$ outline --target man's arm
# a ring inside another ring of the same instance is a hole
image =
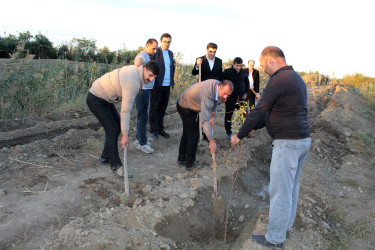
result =
[[[144,58],[141,56],[137,56],[134,61],[134,65],[138,67],[143,66],[144,66],[145,62]]]

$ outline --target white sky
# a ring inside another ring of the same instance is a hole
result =
[[[346,0],[269,0],[265,1],[239,0],[232,1],[224,0],[209,1],[203,0],[89,0],[59,0],[8,0],[1,3],[2,12],[0,16],[0,35],[4,37],[4,33],[16,35],[20,32],[30,31],[34,35],[42,33],[56,45],[69,41],[73,38],[95,39],[97,48],[109,47],[110,51],[126,48],[132,50],[144,45],[148,38],[156,38],[159,42],[161,34],[166,32],[172,34],[172,43],[170,49],[174,52],[180,52],[184,55],[183,62],[190,63],[197,57],[205,54],[207,43],[212,42],[218,44],[217,56],[225,61],[238,56],[246,62],[253,58],[259,68],[259,57],[263,48],[269,45],[275,45],[283,50],[288,64],[292,65],[296,71],[314,71],[340,78],[347,74],[361,73],[367,76],[375,77],[375,49],[374,20],[373,16],[374,8],[371,0],[350,1]]]

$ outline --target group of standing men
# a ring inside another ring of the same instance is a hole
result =
[[[189,171],[196,169],[195,158],[199,137],[199,124],[198,114],[201,113],[202,127],[209,143],[210,153],[216,152],[217,147],[213,135],[213,129],[219,100],[226,103],[225,129],[233,147],[255,130],[265,127],[273,140],[270,173],[270,201],[269,218],[266,235],[253,235],[251,239],[264,246],[282,248],[284,240],[289,234],[295,220],[299,189],[299,181],[303,165],[307,157],[311,142],[307,111],[307,94],[306,85],[300,76],[286,63],[283,51],[276,46],[268,46],[261,53],[260,62],[262,69],[271,76],[260,99],[259,93],[259,72],[254,69],[254,61],[250,60],[247,69],[242,69],[242,59],[238,57],[234,59],[232,67],[222,71],[222,60],[216,57],[217,45],[209,42],[206,55],[197,59],[192,72],[196,76],[201,68],[201,81],[192,85],[181,94],[176,105],[182,120],[183,126],[177,162]],[[135,57],[135,65],[122,67],[106,74],[94,81],[87,96],[87,103],[90,110],[98,119],[105,129],[105,144],[99,161],[104,164],[108,162],[114,174],[123,175],[122,166],[117,147],[117,139],[121,132],[121,147],[129,145],[128,135],[131,109],[135,100],[138,114],[137,123],[137,134],[136,147],[149,154],[154,151],[146,137],[147,118],[149,117],[151,137],[158,140],[159,135],[167,138],[171,137],[164,130],[163,121],[170,94],[170,88],[174,86],[174,78],[175,64],[172,53],[169,49],[172,37],[166,32],[161,38],[161,45],[159,49],[156,39],[149,39],[144,50]],[[259,102],[247,116],[245,121],[237,134],[232,135],[230,120],[234,111],[245,99],[249,99],[251,108],[255,103],[255,98],[259,98]],[[119,115],[113,103],[121,101],[121,110]],[[147,114],[149,99],[150,103],[149,116]]]

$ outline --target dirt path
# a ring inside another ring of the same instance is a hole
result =
[[[222,104],[215,130],[219,149],[216,158],[220,191],[226,208],[231,189],[233,175],[240,168],[230,202],[226,240],[224,244],[225,226],[212,224],[212,188],[213,180],[210,156],[206,145],[199,148],[198,163],[206,167],[194,173],[188,173],[176,164],[177,151],[181,132],[181,121],[172,104],[165,119],[166,129],[171,135],[170,139],[161,138],[151,142],[156,153],[147,155],[137,150],[132,143],[129,148],[129,170],[135,177],[130,180],[131,200],[123,196],[123,179],[113,175],[107,166],[98,164],[104,134],[97,122],[87,111],[74,111],[63,114],[51,114],[36,120],[12,121],[1,121],[0,178],[0,249],[78,249],[257,249],[249,237],[254,232],[264,233],[267,221],[268,203],[267,189],[269,164],[271,153],[271,140],[264,129],[256,132],[256,138],[247,141],[237,150],[231,149],[224,133]],[[364,102],[341,85],[333,89],[309,88],[309,111],[312,128],[312,147],[302,175],[298,215],[291,239],[286,241],[286,249],[324,249],[342,247],[369,249],[374,245],[375,201],[374,146],[360,140],[360,131],[374,136],[374,113],[363,112]],[[135,137],[135,130],[130,135]]]

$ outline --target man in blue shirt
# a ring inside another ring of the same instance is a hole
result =
[[[170,89],[174,87],[175,62],[173,58],[173,52],[169,50],[170,45],[172,39],[170,34],[164,33],[161,37],[161,46],[157,50],[156,54],[151,59],[158,63],[161,70],[160,75],[155,79],[155,83],[153,89],[151,93],[150,102],[149,118],[150,124],[150,131],[152,139],[158,139],[160,135],[166,138],[170,138],[170,135],[164,131],[164,125],[163,121],[168,104],[170,92]]]

